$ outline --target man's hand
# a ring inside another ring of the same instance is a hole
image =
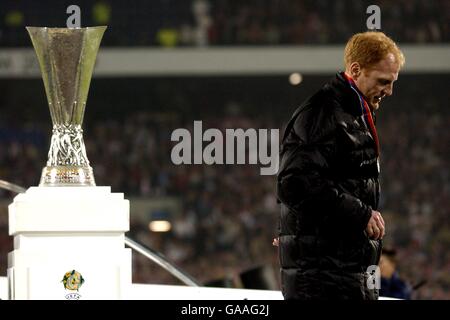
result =
[[[385,233],[385,223],[382,217],[380,212],[372,210],[371,217],[367,224],[366,231],[369,237],[370,238],[376,240],[381,239],[384,237]]]
[[[272,244],[274,246],[278,247],[279,245],[279,238],[274,238]]]

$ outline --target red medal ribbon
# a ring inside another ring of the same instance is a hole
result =
[[[378,157],[380,153],[380,151],[379,141],[376,128],[373,120],[372,113],[369,107],[367,102],[364,98],[364,97],[360,92],[355,83],[353,79],[344,72],[343,74],[344,76],[348,81],[351,87],[354,88],[356,93],[357,93],[360,100],[363,116],[364,114],[364,119],[375,142],[376,154]]]

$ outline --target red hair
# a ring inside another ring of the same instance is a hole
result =
[[[350,38],[346,45],[344,53],[344,62],[346,68],[354,62],[358,62],[362,68],[369,68],[385,58],[389,53],[393,54],[397,63],[402,67],[405,61],[404,55],[393,40],[381,32],[368,31],[363,33],[357,33]]]

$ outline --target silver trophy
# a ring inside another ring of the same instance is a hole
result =
[[[30,36],[39,62],[53,125],[53,130],[47,164],[43,169],[39,186],[95,186],[94,174],[87,157],[83,137],[82,123],[91,79],[100,43],[106,27],[69,28],[26,27]]]

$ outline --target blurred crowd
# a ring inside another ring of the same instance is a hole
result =
[[[373,1],[365,0],[361,1],[341,0],[337,1],[315,0],[245,0],[241,1],[223,0],[154,0],[150,1],[138,0],[127,2],[117,0],[37,1],[28,0],[24,1],[2,0],[0,4],[0,46],[30,46],[31,44],[23,26],[36,26],[65,27],[67,18],[66,8],[74,3],[81,8],[81,26],[107,25],[108,29],[102,42],[102,46],[160,46],[164,47],[187,46],[256,45],[343,44],[354,33],[367,30],[366,21],[371,14],[365,13],[369,5],[378,5],[381,10],[381,30],[402,43],[437,43],[450,41],[450,3],[446,0],[405,0],[391,1],[383,0]]]
[[[387,241],[391,241],[401,248],[399,252],[399,266],[401,271],[409,280],[412,287],[422,281],[428,281],[420,291],[420,297],[429,299],[433,298],[450,299],[450,255],[448,251],[450,247],[450,226],[449,222],[450,206],[450,134],[447,128],[450,124],[450,114],[433,113],[429,114],[424,111],[412,111],[396,115],[391,121],[380,122],[380,131],[383,138],[382,178],[383,202],[383,207],[387,214],[389,220]]]
[[[155,111],[150,107],[144,110],[118,110],[113,117],[105,112],[103,121],[86,117],[85,141],[88,157],[94,170],[97,185],[111,185],[114,192],[124,192],[126,197],[142,197],[148,199],[170,196],[181,200],[181,213],[172,217],[172,231],[165,233],[151,233],[146,225],[133,222],[128,236],[160,252],[202,283],[231,277],[256,266],[270,266],[278,277],[277,249],[271,245],[277,231],[278,211],[275,195],[275,176],[260,176],[259,165],[174,165],[170,159],[172,131],[177,128],[188,128],[192,133],[193,119],[203,120],[203,128],[279,128],[281,132],[295,106],[266,107],[258,102],[257,92],[247,92],[256,100],[236,101],[218,109],[208,97],[191,95],[191,99],[200,109],[183,112]],[[450,230],[449,226],[450,206],[450,114],[445,105],[446,93],[436,97],[431,91],[409,90],[419,80],[404,76],[398,99],[385,102],[378,114],[377,125],[382,146],[381,164],[382,184],[381,210],[387,224],[385,243],[397,249],[398,265],[401,274],[412,287],[417,287],[412,294],[413,299],[450,299]],[[28,187],[38,184],[40,173],[46,161],[50,134],[49,122],[32,120],[19,125],[6,120],[0,121],[0,178]],[[180,283],[168,273],[140,255],[133,254],[133,282],[176,284]],[[6,207],[2,207],[0,214],[0,265],[3,276],[6,269],[6,253],[12,249],[11,240],[7,233]],[[165,93],[168,100],[183,93],[183,87],[179,86],[170,94]],[[16,113],[11,106],[1,105],[3,115]],[[0,199],[11,200],[13,193],[0,190]],[[433,86],[438,89],[439,76]],[[223,86],[230,82],[224,79]]]

